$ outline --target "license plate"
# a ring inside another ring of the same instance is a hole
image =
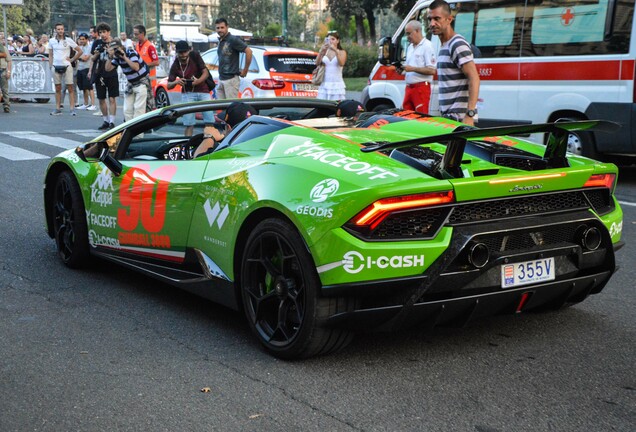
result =
[[[293,86],[293,90],[300,91],[317,91],[318,87],[314,85],[306,83],[294,83]]]
[[[511,264],[505,264],[501,266],[501,288],[511,288],[544,281],[555,280],[555,272],[554,257],[548,258]]]

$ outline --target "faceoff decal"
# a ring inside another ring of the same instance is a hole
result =
[[[344,169],[346,171],[355,173],[358,175],[365,175],[371,180],[392,177],[398,177],[398,175],[383,168],[364,162],[352,157],[348,157],[344,155],[324,148],[310,142],[289,148],[285,152],[286,155],[293,154],[303,157],[308,157],[325,164]]]

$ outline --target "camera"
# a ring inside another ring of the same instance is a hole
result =
[[[124,56],[125,54],[124,50],[120,48],[114,50],[114,56],[120,58]]]
[[[182,80],[184,83],[184,91],[187,92],[192,92],[193,90],[193,85],[194,79],[189,79],[183,78]]]

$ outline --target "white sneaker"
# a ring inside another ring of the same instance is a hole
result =
[[[88,108],[88,106],[84,104],[78,106],[76,106],[75,109],[78,110],[84,110]]]
[[[94,114],[93,112],[93,116],[100,116],[102,115],[101,111],[96,111]]]
[[[92,105],[88,105],[86,108],[87,111],[94,111],[98,108],[96,106]]]

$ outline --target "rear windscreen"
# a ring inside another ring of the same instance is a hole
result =
[[[288,73],[296,73],[311,74],[315,66],[315,55],[297,54],[277,54],[275,55],[268,55],[264,56],[264,61],[265,69],[271,72]]]

